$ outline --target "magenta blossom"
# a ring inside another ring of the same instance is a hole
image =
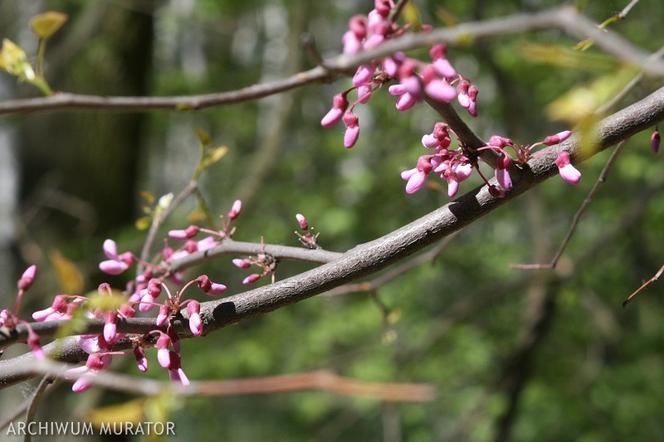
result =
[[[571,163],[569,153],[565,151],[559,153],[555,163],[559,170],[560,175],[563,180],[570,184],[575,185],[579,183],[581,179],[581,172],[576,169]]]

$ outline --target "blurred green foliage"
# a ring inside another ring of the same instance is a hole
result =
[[[183,365],[190,379],[224,379],[292,373],[322,368],[365,381],[420,382],[434,384],[439,396],[431,403],[397,405],[311,392],[229,398],[189,398],[172,411],[179,440],[288,441],[319,440],[492,440],[510,402],[501,379],[513,351],[520,343],[542,295],[555,304],[550,325],[535,350],[513,423],[512,441],[557,441],[658,440],[664,432],[660,414],[664,403],[664,308],[661,284],[652,286],[636,303],[623,310],[621,300],[664,263],[664,204],[662,164],[648,149],[649,132],[634,136],[581,223],[556,272],[524,273],[509,268],[510,263],[549,260],[610,153],[604,152],[581,166],[584,180],[575,188],[555,178],[462,231],[435,262],[423,265],[379,289],[378,295],[399,320],[390,324],[367,292],[329,298],[321,296],[183,343]],[[110,114],[85,115],[85,127],[67,126],[71,137],[104,140],[105,153],[79,153],[78,163],[61,144],[56,151],[72,168],[91,163],[112,185],[130,179],[135,199],[100,193],[94,179],[66,189],[92,203],[100,219],[114,218],[90,234],[73,236],[68,218],[57,225],[40,224],[29,236],[44,247],[57,248],[88,271],[91,288],[102,276],[91,272],[101,253],[101,239],[112,235],[124,248],[139,249],[144,234],[135,230],[140,189],[157,195],[180,190],[174,186],[192,175],[199,155],[195,128],[207,129],[215,145],[228,145],[229,153],[202,176],[202,186],[213,212],[224,213],[243,186],[266,138],[260,136],[271,119],[284,118],[279,148],[260,188],[240,217],[235,239],[296,245],[294,213],[303,212],[321,234],[320,242],[324,248],[342,251],[382,235],[446,203],[446,195],[429,189],[407,197],[398,172],[411,167],[422,150],[418,139],[433,126],[437,115],[422,105],[404,115],[395,112],[393,99],[380,90],[360,113],[362,135],[352,151],[342,148],[340,129],[322,130],[318,124],[334,93],[350,84],[345,78],[328,85],[310,85],[291,94],[294,101],[290,114],[282,115],[265,100],[195,112],[153,112],[140,121],[140,134],[124,142],[121,122],[109,129]],[[141,72],[151,95],[189,94],[233,89],[287,73],[267,71],[288,39],[270,28],[276,13],[286,18],[286,31],[306,4],[305,30],[314,36],[323,55],[335,54],[348,17],[368,11],[372,1],[329,2],[200,0],[187,12],[159,1],[137,3],[121,0],[89,2],[55,1],[71,18],[51,44],[54,49],[89,11],[103,3],[112,18],[126,13],[153,19],[155,41]],[[546,108],[556,97],[620,68],[593,47],[579,54],[582,66],[570,67],[527,56],[534,45],[568,51],[577,43],[556,30],[491,40],[448,51],[453,63],[480,86],[479,117],[469,122],[483,139],[497,132],[526,144],[563,128],[547,118]],[[124,30],[120,25],[102,27],[88,36],[89,46],[60,69],[71,80],[49,81],[53,88],[98,93],[115,90],[124,80],[114,70],[131,71],[112,49]],[[423,21],[440,27],[449,19],[459,22],[557,6],[555,1],[414,0]],[[642,47],[655,51],[664,41],[661,0],[642,0],[624,21],[609,26]],[[243,273],[230,265],[230,258],[216,260],[189,274],[204,272],[240,293]],[[615,0],[585,3],[585,13],[600,23],[628,2]],[[22,146],[33,165],[61,132],[34,136]],[[622,103],[632,102],[663,83],[646,78]],[[309,267],[305,264],[283,263],[276,272],[279,280]],[[27,168],[25,187],[34,188],[47,167]],[[13,120],[27,133],[42,117],[26,116]],[[96,405],[125,402],[132,398],[107,392]],[[183,226],[194,202],[177,214],[168,226]],[[205,65],[199,72],[190,64],[199,50]],[[147,375],[165,380],[167,374],[154,367]],[[592,60],[603,68],[589,70],[582,60]],[[80,399],[72,394],[66,399],[73,407]],[[462,191],[479,184],[479,180],[463,184]],[[387,423],[396,416],[398,433]],[[301,68],[313,66],[305,55]],[[126,155],[119,165],[113,155]]]

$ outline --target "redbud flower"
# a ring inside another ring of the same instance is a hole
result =
[[[45,355],[43,349],[41,348],[39,336],[33,331],[31,327],[28,327],[28,336],[27,343],[31,350],[31,351],[36,359],[41,360],[45,359]]]
[[[429,65],[424,70],[422,74],[425,87],[425,91],[427,95],[436,100],[448,103],[452,102],[456,98],[457,94],[456,89],[449,84],[446,80],[437,77],[437,73],[434,67]]]
[[[118,275],[126,271],[129,267],[125,262],[113,260],[104,260],[99,265],[99,269],[103,272],[110,275]]]
[[[33,283],[36,276],[37,269],[37,265],[31,265],[25,270],[20,278],[17,283],[18,289],[23,290],[23,291],[28,290]]]
[[[251,261],[244,259],[237,258],[232,260],[233,265],[239,268],[244,269],[249,268],[251,265]]]
[[[109,259],[113,259],[113,260],[117,259],[118,256],[117,251],[117,244],[111,239],[106,239],[103,243],[103,250],[105,254]]]
[[[170,361],[171,361],[168,367],[169,371],[169,375],[171,380],[176,382],[180,382],[182,385],[186,386],[190,384],[190,382],[181,367],[181,363],[180,356],[175,352],[171,350],[169,357]]]
[[[356,87],[368,84],[371,80],[375,71],[375,66],[371,65],[365,65],[360,65],[357,69],[352,79],[352,84]]]
[[[138,370],[145,373],[148,369],[148,363],[144,349],[139,344],[133,348],[133,352]]]
[[[223,284],[212,282],[207,275],[200,275],[197,279],[197,283],[200,289],[204,292],[208,294],[216,295],[221,294],[226,291],[227,287]]]
[[[155,346],[157,349],[157,356],[159,364],[164,368],[168,368],[171,363],[171,353],[168,348],[171,342],[171,340],[167,334],[161,334],[156,343]]]
[[[167,320],[170,315],[170,308],[165,304],[161,306],[160,305],[159,312],[156,318],[155,323],[157,326],[161,326],[166,323]]]
[[[572,132],[568,130],[566,130],[553,135],[547,136],[543,141],[543,143],[549,146],[561,143],[567,139],[571,136]]]
[[[333,105],[326,115],[322,118],[321,122],[321,126],[327,128],[331,127],[337,123],[342,119],[343,115],[346,110],[348,106],[348,102],[343,94],[336,94],[333,99]]]
[[[202,320],[200,316],[200,304],[194,300],[190,300],[187,305],[187,311],[189,314],[189,327],[191,331],[194,336],[202,336],[203,327]]]
[[[185,229],[175,230],[170,230],[167,235],[172,239],[179,240],[183,240],[190,239],[197,235],[199,231],[199,226],[191,225]]]
[[[254,273],[249,275],[243,279],[242,284],[245,285],[251,284],[259,280],[261,276],[260,274]]]
[[[239,200],[235,200],[229,212],[228,211],[228,216],[230,220],[235,220],[239,215],[241,211],[242,207],[242,202]]]
[[[495,177],[497,181],[501,188],[507,191],[511,190],[512,186],[512,181],[508,170],[512,163],[511,159],[508,155],[502,154],[498,159],[495,171]]]
[[[651,149],[654,154],[657,154],[659,151],[661,138],[658,129],[657,129],[652,133],[651,138]]]
[[[560,175],[563,180],[570,184],[575,185],[579,183],[581,179],[581,174],[570,162],[570,157],[568,152],[563,151],[559,153],[555,163],[559,170]]]
[[[344,136],[344,146],[347,148],[352,148],[358,140],[360,130],[358,117],[351,112],[346,112],[343,117],[343,121],[346,126],[346,130]]]
[[[433,66],[439,74],[443,76],[449,80],[456,78],[457,74],[455,70],[450,63],[446,57],[446,50],[445,45],[439,44],[432,47],[430,51],[430,55],[433,61]]]
[[[117,335],[117,316],[116,312],[107,312],[106,315],[105,322],[103,330],[103,334],[104,338],[107,342],[112,343],[115,339]]]
[[[308,222],[305,216],[299,213],[297,213],[295,217],[296,217],[297,222],[301,230],[307,230],[309,227]]]

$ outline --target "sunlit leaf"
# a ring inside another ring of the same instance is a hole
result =
[[[1,51],[0,52],[0,67],[9,73],[25,80],[31,81],[35,79],[35,74],[33,68],[27,60],[27,57],[23,49],[8,39],[4,39]]]
[[[150,226],[152,222],[152,217],[150,216],[145,216],[138,218],[135,222],[135,228],[140,231],[142,231],[147,230]]]
[[[144,199],[147,203],[151,205],[154,204],[155,198],[155,197],[151,192],[147,191],[142,191],[140,192],[139,193],[140,197]]]
[[[84,287],[84,278],[82,273],[78,268],[75,263],[63,256],[59,251],[55,250],[50,253],[49,256],[50,261],[54,269],[59,286],[61,292],[68,293],[80,293]]]
[[[85,306],[90,310],[94,310],[98,309],[104,311],[111,311],[116,310],[127,301],[126,297],[120,292],[114,289],[111,295],[105,293],[103,294],[95,292],[89,296]]]
[[[50,37],[62,27],[68,18],[67,14],[55,11],[50,11],[34,16],[30,21],[30,26],[32,30],[39,38],[46,39]]]
[[[521,47],[520,51],[524,58],[531,62],[553,65],[571,69],[590,71],[614,71],[616,68],[616,62],[612,59],[603,55],[586,53],[564,46],[528,43]]]
[[[93,409],[87,412],[84,416],[85,420],[97,427],[111,423],[119,422],[124,423],[129,422],[137,424],[144,420],[145,412],[145,406],[147,399],[141,398],[122,403]]]
[[[411,2],[407,2],[403,9],[402,14],[406,23],[410,25],[413,29],[417,30],[421,27],[421,23],[420,14],[418,8]]]
[[[208,132],[204,129],[200,128],[196,128],[195,130],[197,138],[201,144],[201,145],[206,146],[208,146],[212,143],[212,139]]]
[[[202,169],[206,169],[211,166],[217,162],[227,154],[228,150],[227,146],[222,146],[212,149],[208,149],[208,150],[199,167]]]

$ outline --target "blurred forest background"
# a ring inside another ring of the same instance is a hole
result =
[[[659,440],[664,433],[664,305],[661,282],[626,309],[620,302],[664,263],[664,180],[661,158],[651,156],[647,132],[633,137],[577,231],[556,271],[527,272],[510,269],[510,263],[548,261],[610,153],[602,153],[580,167],[585,177],[577,188],[554,178],[462,231],[433,263],[424,264],[379,289],[375,296],[362,292],[340,296],[320,296],[222,330],[206,338],[183,342],[183,366],[191,379],[224,379],[293,373],[323,368],[366,381],[429,383],[437,389],[434,402],[398,404],[312,392],[243,397],[182,399],[169,410],[180,440],[286,441],[379,440],[391,441],[468,440],[562,441]],[[318,125],[334,94],[351,83],[346,78],[252,102],[194,112],[125,112],[73,111],[0,116],[0,285],[4,306],[12,303],[14,281],[26,263],[39,263],[41,272],[25,310],[46,307],[55,293],[72,287],[54,269],[74,265],[83,277],[81,290],[89,290],[105,279],[97,269],[103,238],[114,237],[123,249],[139,250],[145,234],[134,227],[144,202],[138,194],[146,190],[157,196],[180,190],[189,180],[199,156],[195,128],[207,129],[216,143],[230,146],[229,154],[203,177],[202,187],[214,213],[224,213],[236,197],[246,204],[235,239],[296,245],[294,213],[303,212],[319,231],[322,247],[340,252],[386,233],[446,203],[446,195],[432,188],[407,197],[398,172],[413,165],[421,150],[419,139],[438,119],[424,104],[405,114],[395,112],[393,99],[381,90],[361,112],[362,136],[354,150],[343,149],[340,129],[324,130]],[[303,33],[312,35],[324,57],[338,54],[348,17],[369,12],[373,1],[147,0],[0,0],[0,32],[33,54],[37,42],[27,26],[31,16],[49,9],[66,12],[70,20],[48,44],[46,75],[53,89],[102,95],[178,95],[227,90],[284,76],[315,64],[300,45]],[[537,42],[555,51],[571,49],[576,42],[556,30],[496,39],[449,50],[451,61],[480,87],[479,117],[469,123],[483,139],[498,132],[525,144],[566,127],[546,117],[545,107],[564,92],[617,69],[616,64],[593,48],[586,51],[603,63],[562,63],[555,57],[537,57],[526,46]],[[545,0],[414,0],[423,22],[436,26],[543,9],[562,2]],[[65,383],[43,403],[38,420],[83,418],[90,409],[129,401],[132,397],[97,389],[76,396]],[[664,4],[659,0],[643,0],[613,29],[651,52],[664,45]],[[230,257],[211,262],[202,269],[237,293],[244,274],[230,265]],[[586,1],[577,5],[598,23],[625,7],[627,0]],[[4,74],[0,79],[1,98],[36,96],[34,89]],[[4,416],[34,388],[28,382],[4,393],[1,412]],[[621,104],[631,103],[662,84],[647,78]],[[307,268],[307,264],[281,264],[277,274],[280,279]],[[168,226],[185,226],[193,201],[172,218]],[[114,368],[139,375],[130,359]],[[166,379],[154,361],[148,376]],[[480,182],[464,183],[462,192]]]

